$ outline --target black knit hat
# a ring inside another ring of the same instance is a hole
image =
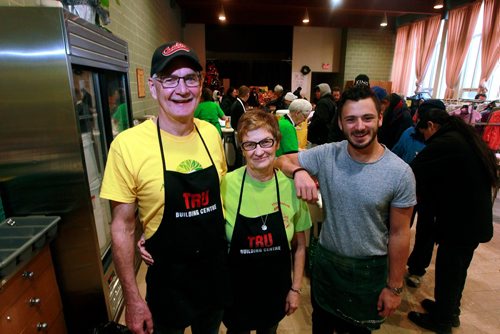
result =
[[[435,108],[443,110],[447,111],[446,110],[445,104],[440,100],[438,99],[429,99],[422,102],[422,103],[418,108],[418,110],[419,114],[420,114],[431,109]]]
[[[370,87],[369,78],[366,74],[360,74],[355,78],[354,85],[364,85]]]
[[[152,76],[162,71],[170,62],[176,58],[181,57],[187,58],[193,63],[194,67],[197,71],[201,71],[203,69],[201,65],[198,57],[195,52],[191,48],[184,44],[180,42],[175,41],[171,41],[160,46],[156,49],[153,55],[151,65],[151,70],[150,75]]]

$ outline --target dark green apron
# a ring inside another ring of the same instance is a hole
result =
[[[377,304],[380,293],[386,284],[388,267],[387,256],[377,256],[362,258],[354,258],[338,255],[318,244],[313,265],[311,286],[315,300],[323,309],[357,326],[364,327],[370,330],[377,330],[385,319],[378,315]]]

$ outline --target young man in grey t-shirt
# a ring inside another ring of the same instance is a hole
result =
[[[368,333],[380,327],[385,318],[391,315],[400,304],[406,263],[409,251],[410,235],[409,231],[411,214],[416,201],[414,176],[409,166],[377,141],[377,130],[383,124],[379,101],[368,87],[356,86],[343,93],[339,108],[339,126],[347,140],[323,145],[295,154],[282,156],[275,164],[288,175],[294,177],[298,196],[309,201],[314,201],[317,196],[315,184],[309,174],[315,176],[319,181],[325,213],[325,219],[320,236],[319,245],[313,263],[312,278],[313,334],[331,333],[335,330],[353,333]]]

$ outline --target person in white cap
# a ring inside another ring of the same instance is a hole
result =
[[[304,99],[296,99],[289,105],[289,113],[282,116],[278,122],[280,131],[282,136],[276,155],[278,157],[284,154],[297,153],[299,148],[297,132],[295,127],[305,121],[306,121],[312,109],[312,106],[310,102]]]
[[[289,92],[288,91],[285,95],[284,100],[284,105],[285,109],[289,109],[289,107],[292,102],[293,101],[297,99],[297,98],[293,93]]]
[[[214,126],[193,116],[201,96],[203,78],[201,73],[202,67],[195,52],[188,46],[179,42],[169,42],[158,47],[152,56],[151,75],[148,82],[151,95],[158,103],[158,117],[120,133],[112,142],[104,175],[101,197],[111,200],[113,211],[113,218],[111,226],[113,256],[117,273],[123,287],[126,311],[125,317],[128,328],[135,334],[181,333],[190,325],[193,333],[218,333],[227,297],[228,286],[227,243],[225,235],[225,223],[222,210],[219,181],[227,170],[221,138]],[[143,245],[155,261],[148,267],[146,302],[140,295],[135,276],[134,266],[136,215],[137,208],[146,239]]]

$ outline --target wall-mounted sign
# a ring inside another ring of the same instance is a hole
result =
[[[145,97],[146,95],[145,87],[144,74],[144,70],[141,68],[137,68],[136,71],[137,83],[138,97],[141,98]]]

